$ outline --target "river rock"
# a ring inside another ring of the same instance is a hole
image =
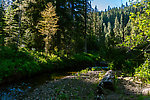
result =
[[[150,95],[150,88],[145,88],[142,90],[142,94],[145,95]]]

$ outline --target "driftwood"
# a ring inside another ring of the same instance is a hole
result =
[[[107,71],[105,75],[104,74],[103,78],[98,85],[97,94],[97,100],[104,100],[104,96],[103,98],[104,93],[104,89],[114,90],[114,84],[115,72],[111,70],[110,70],[108,71]]]

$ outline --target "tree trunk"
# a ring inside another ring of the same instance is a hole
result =
[[[87,0],[85,0],[85,30],[84,37],[85,41],[84,48],[84,52],[87,52]]]

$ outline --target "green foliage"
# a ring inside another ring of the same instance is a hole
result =
[[[139,65],[139,67],[135,69],[135,75],[134,76],[141,79],[143,82],[150,82],[150,62],[148,58],[144,63],[143,65],[142,63],[140,67]]]
[[[75,64],[75,67],[77,65],[77,66],[79,65],[83,67],[88,67],[88,66],[91,66],[94,65],[95,62],[94,61],[96,57],[96,56],[92,56],[91,54],[88,54],[88,53],[81,53],[81,54],[76,54],[72,56],[71,60],[72,59],[74,64]],[[76,64],[75,63],[76,63]]]
[[[150,27],[150,22],[149,18],[150,8],[150,2],[143,2],[146,0],[142,0],[143,4],[142,3],[138,3],[135,5],[133,6],[136,8],[140,6],[140,7],[144,7],[142,12],[132,13],[131,12],[130,20],[131,18],[131,23],[133,27],[132,30],[131,35],[126,37],[125,41],[123,45],[128,47],[132,49],[136,48],[137,47],[142,44],[150,41],[150,31],[149,33]]]
[[[68,57],[59,57],[58,55],[52,54],[48,54],[41,52],[36,51],[34,50],[30,50],[26,48],[19,48],[17,52],[15,49],[14,49],[7,47],[2,47],[1,45],[0,50],[0,59],[3,59],[1,60],[0,61],[0,79],[1,81],[5,79],[6,78],[18,76],[20,77],[29,76],[33,75],[40,72],[51,71],[49,72],[56,70],[62,70],[75,69],[89,66],[93,64],[94,66],[94,62],[98,57],[98,55],[89,54],[89,53],[76,54],[72,56]]]
[[[4,47],[0,47],[0,60],[0,71],[3,71],[0,75],[0,80],[1,80],[7,77],[20,74],[25,76],[29,76],[36,73],[40,72],[56,70],[69,69],[75,69],[92,66],[95,66],[95,61],[100,61],[102,60],[110,62],[108,67],[111,69],[118,69],[133,75],[135,69],[138,74],[139,72],[143,78],[145,73],[140,72],[145,65],[141,65],[141,67],[134,69],[142,63],[147,59],[149,54],[147,52],[150,46],[149,44],[150,36],[149,34],[150,24],[149,16],[150,12],[150,5],[149,1],[145,2],[143,1],[132,6],[128,6],[123,9],[121,8],[112,8],[105,12],[98,12],[96,6],[94,10],[92,9],[91,4],[85,3],[85,0],[52,0],[48,1],[42,0],[24,0],[20,2],[16,1],[5,9],[0,9],[0,12],[4,12],[4,16],[0,14],[0,37],[2,37],[2,45],[8,46],[12,48]],[[87,44],[87,52],[94,52],[92,54],[88,53],[81,53],[84,49],[84,43]],[[56,23],[58,24],[59,28],[56,33]],[[40,52],[38,50],[44,51],[44,46],[46,53]],[[5,24],[2,19],[5,15]],[[17,45],[19,47],[18,52],[16,49]],[[87,12],[85,12],[86,6],[87,4]],[[19,48],[24,46],[28,48]],[[30,50],[31,48],[35,48],[35,50]],[[99,52],[99,55],[98,55],[94,53]],[[6,42],[4,45],[4,37]],[[119,46],[115,46],[115,44],[119,44]],[[147,71],[147,68],[142,70]],[[86,38],[88,40],[85,42]],[[99,57],[100,54],[102,58]],[[6,33],[6,36],[3,35]],[[146,55],[144,58],[144,54]],[[87,32],[84,34],[82,33]],[[51,54],[47,53],[50,52]]]
[[[85,69],[80,71],[79,73],[82,73],[86,74],[89,70],[89,68],[87,68]]]
[[[18,42],[19,37],[17,37],[21,34],[18,33],[19,28],[17,18],[16,19],[17,13],[17,9],[14,9],[13,6],[9,5],[11,6],[8,6],[5,12],[5,14],[4,18],[6,25],[4,29],[6,34],[7,34],[7,37],[5,39],[6,45],[11,47],[15,47],[16,46],[17,48]]]
[[[4,18],[3,20],[4,16],[4,9],[2,3],[0,6],[0,45],[4,45],[4,36],[5,38],[4,31],[4,25],[5,27]]]
[[[108,67],[111,71],[114,67],[114,66],[113,62],[110,62],[108,65]]]
[[[120,31],[119,27],[120,29],[119,22],[117,17],[116,15],[114,26],[113,32],[114,30],[114,34],[115,40],[114,38],[115,42],[114,40],[115,43],[119,43],[121,39],[120,35],[121,37],[120,33],[119,29]]]
[[[57,31],[57,28],[55,28],[59,26],[57,25],[56,25],[58,20],[58,16],[57,18],[55,11],[55,7],[53,7],[52,3],[48,3],[46,6],[45,10],[41,12],[42,20],[40,20],[38,24],[39,32],[43,33],[41,34],[47,36],[44,38],[45,44],[45,52],[48,53],[49,53],[50,47],[51,42],[52,38]]]
[[[115,72],[114,83],[114,87],[116,91],[118,89],[118,85],[119,81],[118,83],[118,78]]]
[[[0,78],[3,79],[8,77],[18,75],[22,75],[19,77],[28,76],[29,76],[38,72],[42,69],[41,63],[40,62],[42,59],[42,57],[37,57],[39,56],[32,55],[32,53],[27,51],[27,49],[21,49],[18,51],[15,50],[7,47],[0,47],[0,59],[3,59],[1,60],[0,61],[0,72],[1,70]]]
[[[141,95],[137,97],[139,98],[136,100],[147,100],[145,99],[149,100],[149,96],[145,96]]]
[[[150,57],[148,52],[146,51],[149,50],[149,46],[150,34],[149,29],[150,31],[150,22],[149,18],[150,8],[150,2],[145,0],[143,0],[139,3],[137,3],[132,6],[136,8],[136,9],[140,7],[142,8],[141,10],[134,13],[131,13],[130,17],[131,23],[130,27],[129,26],[129,25],[127,26],[129,29],[132,25],[131,31],[130,34],[127,30],[126,33],[127,31],[127,36],[125,38],[125,43],[124,41],[121,45],[125,47],[127,47],[131,50],[135,51],[138,50],[142,52],[135,57],[138,57],[140,55],[146,55],[145,57],[143,56],[143,62],[145,59],[145,62],[137,68],[136,69],[135,66],[139,66],[137,65],[133,65],[133,62],[132,62],[128,60],[124,63],[126,63],[126,68],[130,68],[127,70],[132,70],[132,73],[134,69],[135,67],[135,77],[136,76],[140,78],[144,81],[147,80],[145,81],[149,80],[149,71],[150,67],[149,69],[150,64],[149,61],[149,57]],[[128,67],[131,66],[133,67]]]

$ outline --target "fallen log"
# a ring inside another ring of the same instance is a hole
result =
[[[114,86],[115,72],[111,70],[110,70],[108,71],[107,71],[105,75],[104,74],[103,78],[98,85],[97,92],[97,100],[104,100],[104,95],[103,97],[104,93],[104,89],[108,89],[113,91],[115,89]]]

